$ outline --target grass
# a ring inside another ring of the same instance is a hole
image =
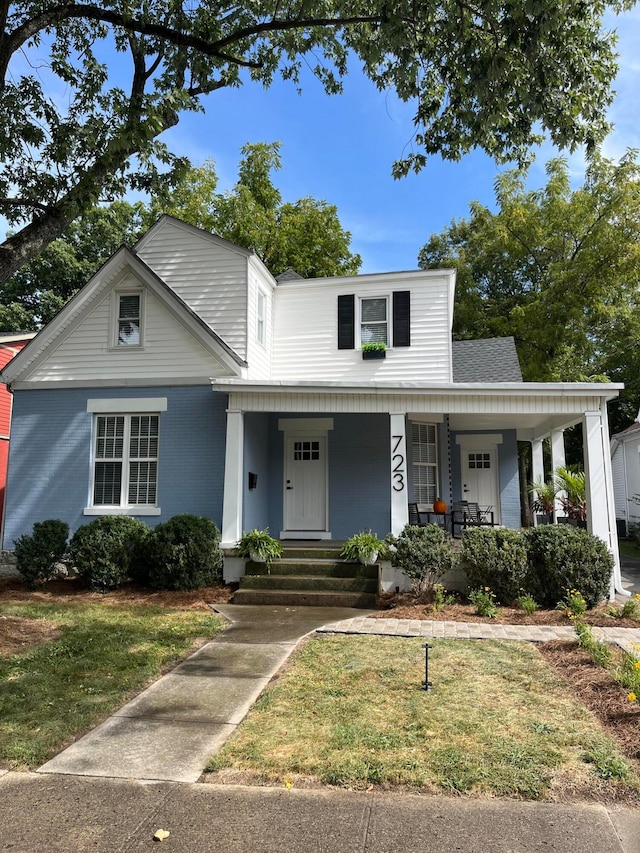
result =
[[[429,694],[419,688],[425,672],[423,642],[404,638],[324,636],[306,643],[296,654],[287,672],[264,693],[236,734],[210,762],[209,769],[222,779],[255,775],[268,783],[319,783],[361,788],[377,785],[414,790],[457,792],[535,799],[579,791],[582,796],[638,797],[640,779],[592,714],[573,698],[533,645],[508,641],[433,641],[429,674],[434,686]]]
[[[222,627],[221,621],[212,614],[190,610],[178,610],[147,606],[117,606],[98,602],[89,603],[52,602],[20,603],[0,606],[0,614],[52,621],[59,628],[55,639],[31,647],[23,653],[0,657],[0,767],[22,769],[37,767],[84,731],[96,724],[190,650],[198,638],[210,637]]]

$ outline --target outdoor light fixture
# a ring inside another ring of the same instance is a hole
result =
[[[429,650],[433,647],[429,644],[425,644],[421,647],[425,649],[425,679],[422,685],[422,689],[429,692],[432,686],[432,682],[429,679]]]

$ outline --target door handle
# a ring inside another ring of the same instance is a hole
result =
[[[286,486],[287,491],[288,490],[292,490],[294,488],[291,486]]]

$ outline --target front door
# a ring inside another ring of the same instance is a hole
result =
[[[499,488],[498,483],[497,454],[496,449],[478,449],[462,448],[462,459],[462,499],[478,504],[482,507],[490,507],[494,513],[494,519],[496,523],[500,523]]]
[[[325,531],[327,527],[327,480],[326,435],[305,435],[304,437],[286,436],[285,446],[284,528],[288,531]]]

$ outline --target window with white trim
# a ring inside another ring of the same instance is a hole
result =
[[[258,290],[257,300],[256,338],[258,342],[264,346],[266,343],[266,306],[267,302],[265,294]]]
[[[386,296],[380,297],[360,298],[360,343],[381,342],[389,346],[390,342],[388,322],[388,300]]]
[[[117,323],[116,346],[121,347],[140,347],[142,343],[142,295],[138,293],[117,293]]]
[[[92,505],[120,507],[155,506],[157,501],[158,456],[159,448],[159,414],[96,414],[94,422],[94,455]]]
[[[432,424],[413,422],[412,427],[412,460],[414,500],[420,504],[432,504],[437,498],[437,484],[438,480],[436,426]]]

